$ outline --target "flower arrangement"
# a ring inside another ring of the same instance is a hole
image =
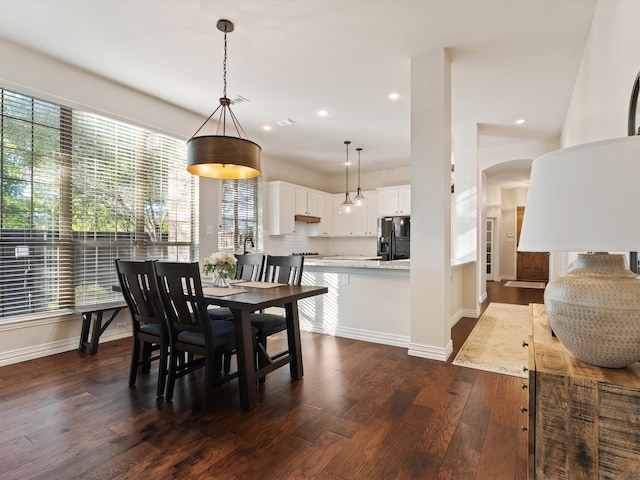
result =
[[[235,276],[237,260],[233,254],[225,252],[217,252],[206,258],[205,257],[202,270],[204,274],[209,275],[216,271],[225,272],[231,277]]]

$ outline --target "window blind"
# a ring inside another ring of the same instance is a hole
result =
[[[262,229],[261,186],[260,176],[256,178],[236,180],[223,180],[221,191],[221,223],[218,233],[218,251],[243,252],[244,240],[247,236],[251,236],[257,249],[262,249]]]
[[[76,110],[0,89],[0,317],[42,312],[118,298],[110,289],[116,281],[114,260],[118,258],[191,260],[196,257],[197,182],[186,170],[186,147],[182,141],[91,113]]]

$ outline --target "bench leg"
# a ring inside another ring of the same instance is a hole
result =
[[[86,350],[91,320],[91,314],[82,314],[82,325],[80,338],[79,343],[79,351],[83,352]]]
[[[88,354],[93,355],[98,351],[99,338],[102,332],[102,323],[103,311],[98,311],[91,314],[93,326],[91,334],[91,337]]]

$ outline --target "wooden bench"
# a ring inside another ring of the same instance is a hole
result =
[[[72,309],[73,312],[82,315],[82,325],[79,346],[79,351],[84,351],[89,347],[88,353],[92,355],[96,353],[98,348],[99,338],[104,332],[122,309],[128,307],[122,299],[121,301],[116,301],[90,305],[77,306]],[[102,322],[104,312],[112,312],[104,324]],[[89,341],[89,334],[91,330],[91,338]]]

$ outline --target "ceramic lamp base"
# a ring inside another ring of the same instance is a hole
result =
[[[545,290],[544,301],[550,325],[556,335],[568,350],[580,360],[593,365],[611,368],[620,368],[628,366],[640,360],[640,278],[627,269],[624,255],[600,253],[579,254],[577,260],[570,266],[565,275],[549,283]]]

